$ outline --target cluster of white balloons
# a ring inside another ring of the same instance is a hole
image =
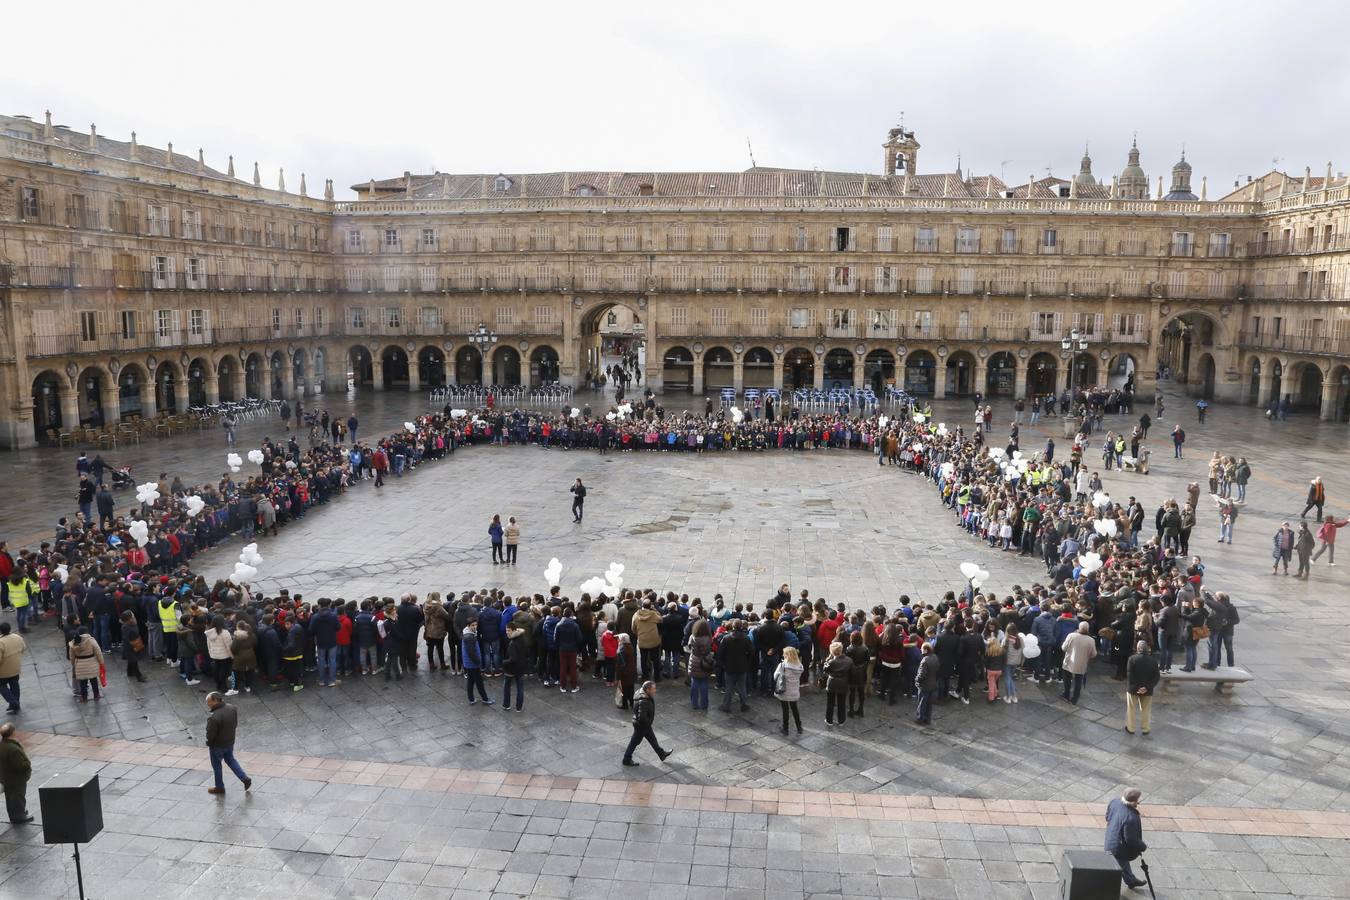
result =
[[[963,562],[960,566],[960,570],[964,576],[968,579],[974,588],[979,589],[983,583],[987,582],[990,577],[990,573],[986,570],[982,570],[976,563],[970,562]]]
[[[912,417],[913,421],[918,424],[922,424],[927,421],[927,417],[923,413],[919,413],[915,412]]]
[[[231,452],[227,454],[227,465],[232,473],[238,473],[242,467],[243,459],[236,453]]]
[[[204,508],[206,502],[199,496],[195,495],[191,495],[183,499],[183,503],[186,511],[189,517],[195,517],[201,513]]]
[[[631,402],[627,402],[616,407],[619,418],[622,419],[628,416],[632,415],[633,409]]]
[[[731,406],[729,410],[734,424],[740,424],[744,418],[744,414],[742,410],[735,406]]]
[[[571,418],[578,418],[581,414],[581,410],[578,408],[572,407],[569,414]]]
[[[148,542],[148,524],[143,520],[134,520],[130,525],[128,529],[131,536],[135,541],[138,547],[144,547]]]
[[[602,593],[611,597],[616,596],[621,589],[624,580],[622,576],[626,566],[617,562],[611,562],[603,577],[593,577],[582,583],[579,589],[582,593],[588,593],[594,596]]]
[[[1093,521],[1093,528],[1098,534],[1108,538],[1115,537],[1118,531],[1117,521],[1113,519],[1099,519]]]
[[[1032,633],[1022,634],[1022,645],[1023,654],[1026,659],[1036,659],[1041,655],[1042,651],[1040,647],[1038,638]]]
[[[450,415],[452,419],[459,419],[467,416],[467,410],[463,409],[451,409]]]
[[[550,588],[559,586],[561,578],[562,566],[559,559],[555,557],[550,560],[545,572],[545,578]]]
[[[405,431],[410,432],[414,432],[417,430],[415,425],[416,424],[410,421],[405,421],[404,426]]]
[[[137,485],[137,491],[136,495],[138,503],[147,504],[152,504],[159,499],[160,495],[158,491],[158,482],[151,481],[143,484]]]
[[[1108,509],[1113,504],[1109,494],[1101,491],[1094,493],[1092,500],[1093,506],[1098,509]]]
[[[258,576],[258,567],[263,563],[263,557],[257,552],[257,543],[251,543],[242,548],[239,559],[230,578],[235,584],[242,585],[252,582]]]
[[[247,454],[247,459],[252,463],[259,465],[261,465],[264,459],[264,455],[261,449],[252,449]]]
[[[1010,457],[1002,447],[990,446],[987,451],[990,458],[994,460],[1003,473],[1005,481],[1012,482],[1022,477],[1028,470],[1030,462],[1027,458],[1023,456],[1020,450],[1015,450]]]
[[[1082,572],[1089,574],[1096,572],[1103,567],[1103,561],[1100,555],[1094,552],[1089,552],[1078,556],[1077,561]]]

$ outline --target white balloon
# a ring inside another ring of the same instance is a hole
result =
[[[550,561],[545,571],[545,577],[548,584],[551,587],[557,586],[560,582],[562,567],[560,560],[554,556]]]
[[[580,416],[580,410],[577,408],[572,408],[570,412],[570,417],[575,418]]]
[[[264,453],[259,449],[248,450],[247,457],[250,462],[256,464],[261,465],[264,459]]]
[[[581,593],[587,593],[594,596],[607,591],[607,584],[602,578],[596,577],[592,577],[580,585],[579,589]]]
[[[242,466],[243,460],[237,453],[232,452],[227,454],[227,465],[231,467],[234,471],[238,471],[238,467]]]
[[[1024,642],[1023,654],[1025,659],[1036,659],[1041,655],[1042,651],[1038,644],[1026,645],[1026,636],[1023,636]]]
[[[241,471],[240,466],[235,465],[231,465],[229,470],[233,473],[237,473]]]
[[[976,577],[980,571],[979,566],[973,562],[962,562],[959,568],[963,575],[968,579]]]
[[[926,421],[926,416],[921,413],[914,413],[912,418],[913,422],[921,424]]]
[[[743,421],[744,415],[742,411],[737,406],[733,406],[729,409],[734,423],[738,424]]]
[[[416,431],[416,427],[414,423],[410,421],[405,421],[404,426],[405,430],[411,432]]]
[[[204,500],[199,496],[193,495],[184,498],[183,502],[187,513],[190,517],[195,517],[203,511],[205,504]]]
[[[616,414],[612,412],[606,414],[606,420],[613,422],[616,418]]]
[[[452,409],[450,414],[452,419],[459,419],[465,417],[467,414],[467,410],[463,409]]]

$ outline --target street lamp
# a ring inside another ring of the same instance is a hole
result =
[[[470,334],[468,338],[469,342],[478,347],[481,351],[497,343],[498,337],[496,333],[488,329],[485,325],[480,323],[477,327],[476,331]]]
[[[1070,331],[1068,335],[1061,339],[1062,356],[1066,358],[1069,368],[1068,390],[1071,410],[1076,400],[1075,385],[1075,366],[1077,354],[1088,351],[1089,343],[1088,336],[1075,328]],[[1065,437],[1072,437],[1072,428],[1071,419],[1066,418],[1064,423]]]

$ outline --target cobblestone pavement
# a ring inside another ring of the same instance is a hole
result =
[[[1233,822],[1280,823],[1279,810],[1348,811],[1347,741],[1350,670],[1331,629],[1342,625],[1343,569],[1316,565],[1308,582],[1268,574],[1270,536],[1282,519],[1296,520],[1309,476],[1323,475],[1334,512],[1350,509],[1343,426],[1299,420],[1272,425],[1252,410],[1216,406],[1204,427],[1187,418],[1187,459],[1156,449],[1152,476],[1102,473],[1113,497],[1138,496],[1149,510],[1198,479],[1213,448],[1246,455],[1256,471],[1233,546],[1217,545],[1212,507],[1203,506],[1191,546],[1207,560],[1210,584],[1230,590],[1243,613],[1236,654],[1258,679],[1222,695],[1187,687],[1159,697],[1150,738],[1125,736],[1120,690],[1096,667],[1079,709],[1059,702],[1055,691],[1024,683],[1021,704],[940,708],[930,732],[909,725],[909,708],[868,706],[867,717],[826,733],[820,697],[805,698],[806,736],[786,739],[777,733],[777,704],[758,699],[748,714],[690,711],[681,684],[663,685],[657,731],[679,753],[668,765],[618,766],[627,720],[592,681],[566,697],[529,685],[521,716],[464,705],[463,680],[423,671],[390,689],[383,680],[355,679],[331,690],[241,697],[241,753],[261,775],[251,799],[231,792],[221,811],[201,788],[203,695],[152,665],[148,685],[130,684],[115,670],[103,703],[72,704],[54,628],[32,635],[21,726],[32,732],[133,741],[145,749],[105,767],[105,800],[118,814],[90,853],[105,875],[142,871],[124,884],[129,894],[218,895],[224,886],[322,896],[440,896],[632,894],[645,883],[666,896],[1053,896],[1059,848],[1101,845],[1097,820],[1023,824],[980,819],[847,821],[837,810],[726,811],[482,794],[452,783],[435,793],[385,782],[348,784],[338,775],[361,763],[459,770],[650,783],[653,791],[793,791],[876,795],[886,810],[917,797],[945,800],[1082,802],[1088,816],[1128,783],[1143,788],[1146,802],[1194,810],[1242,808],[1204,827],[1150,832],[1159,897],[1350,896],[1342,824],[1278,835]],[[627,585],[763,602],[781,582],[854,605],[891,604],[900,593],[930,599],[957,585],[956,564],[970,558],[991,571],[996,587],[1041,578],[1039,564],[993,551],[958,531],[921,479],[877,468],[864,453],[609,454],[478,447],[375,490],[369,484],[261,545],[265,587],[288,586],[311,597],[500,586],[511,591],[540,591],[549,556],[563,560],[565,589],[623,561]],[[67,895],[60,853],[12,829],[0,835],[0,897],[31,865],[35,896]],[[495,511],[522,520],[521,566],[510,570],[490,565],[485,526]],[[93,745],[35,746],[36,777],[74,766],[97,767]],[[329,759],[307,773],[265,770],[269,753]],[[585,524],[572,524],[566,487],[579,475],[590,486]],[[416,400],[387,395],[372,402],[370,417],[399,422]],[[39,523],[65,506],[36,496],[18,504]],[[237,542],[201,560],[209,574],[231,569]],[[365,841],[288,845],[331,828]],[[1023,447],[1036,449],[1060,423],[1023,430]],[[70,462],[68,450],[8,465],[41,467]],[[946,404],[938,415],[964,421],[970,405]],[[185,461],[196,443],[220,437],[183,435]],[[108,876],[96,896],[122,890]]]

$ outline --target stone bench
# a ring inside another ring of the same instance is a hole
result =
[[[1254,680],[1254,676],[1244,668],[1220,666],[1214,669],[1197,668],[1194,672],[1185,672],[1175,668],[1170,672],[1161,675],[1165,688],[1178,684],[1195,683],[1214,683],[1216,691],[1221,690],[1223,685],[1247,682]]]

